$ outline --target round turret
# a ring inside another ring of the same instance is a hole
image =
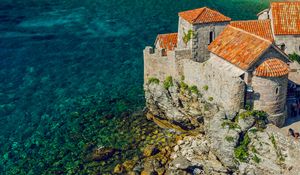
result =
[[[286,105],[286,100],[288,80],[288,74],[289,72],[288,65],[279,59],[275,58],[269,58],[257,67],[254,72],[254,76],[252,80],[252,84],[255,96],[254,101],[254,109],[264,111],[268,113],[268,120],[272,123],[280,127],[284,125],[285,119],[287,114]]]

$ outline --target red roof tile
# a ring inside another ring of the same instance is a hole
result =
[[[215,54],[231,63],[244,70],[246,70],[251,67],[264,52],[266,50],[270,47],[272,43],[270,41],[253,34],[247,32],[243,30],[233,27],[229,25],[224,30],[208,47],[209,51]]]
[[[246,21],[233,21],[229,24],[233,26],[241,29],[251,33],[257,35],[270,41],[273,42],[274,40],[271,27],[271,23],[270,20],[250,20]]]
[[[296,35],[300,34],[300,2],[273,2],[271,5],[273,21],[275,35]]]
[[[257,67],[254,73],[254,75],[264,77],[277,77],[281,76],[286,75],[289,73],[289,69],[288,65],[284,62],[277,58],[269,58]]]
[[[192,10],[181,12],[178,15],[187,21],[192,24],[210,23],[217,22],[228,22],[232,19],[224,15],[217,11],[210,9],[206,7],[202,7],[204,8],[200,8]]]
[[[164,53],[165,56],[167,52],[168,51],[173,50],[175,50],[173,49],[177,47],[177,35],[179,34],[175,33],[171,33],[167,34],[159,34],[157,37],[155,44],[155,46],[158,41],[159,43],[160,48],[165,49],[166,51],[165,55]]]

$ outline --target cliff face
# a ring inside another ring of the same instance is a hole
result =
[[[148,118],[163,126],[172,127],[182,132],[193,131],[194,135],[183,138],[176,143],[171,154],[170,159],[165,165],[165,174],[199,174],[203,173],[208,174],[254,174],[258,175],[287,174],[296,175],[300,170],[300,165],[296,163],[300,161],[300,142],[295,140],[280,133],[278,128],[272,125],[268,125],[265,113],[258,111],[241,111],[236,115],[226,115],[225,111],[212,101],[206,101],[195,87],[190,87],[182,82],[165,82],[153,81],[144,84],[148,114]],[[151,170],[145,168],[145,171],[153,172],[157,171],[154,166]]]
[[[160,84],[154,83],[148,83],[145,85],[145,89],[146,105],[150,113],[156,118],[161,120],[165,120],[179,127],[184,130],[192,130],[196,128],[202,127],[205,120],[204,118],[210,118],[219,111],[218,107],[211,103],[206,102],[202,96],[196,88],[192,89],[187,87],[187,85],[181,83],[181,87],[179,82],[172,82],[172,86],[167,89]]]

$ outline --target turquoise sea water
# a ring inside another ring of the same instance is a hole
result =
[[[256,19],[256,13],[268,6],[267,1],[257,0],[113,0],[42,0],[38,1],[30,0],[0,0],[0,146],[0,174],[82,174],[86,173],[84,154],[84,146],[91,142],[98,146],[108,146],[127,151],[120,152],[119,157],[108,164],[114,165],[128,155],[132,157],[139,154],[139,149],[135,148],[134,134],[133,130],[139,125],[143,127],[145,120],[133,120],[141,123],[130,122],[130,113],[144,108],[143,83],[143,69],[142,50],[147,45],[152,45],[158,33],[176,32],[177,28],[177,12],[198,7],[207,6],[218,10],[234,19]],[[105,163],[100,164],[96,163],[88,167],[99,174],[110,171],[110,167],[105,168]],[[149,129],[156,127],[148,124]]]

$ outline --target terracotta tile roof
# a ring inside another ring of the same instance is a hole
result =
[[[232,19],[224,15],[217,11],[210,9],[206,7],[202,7],[204,8],[199,8],[197,9],[180,12],[179,15],[181,17],[187,21],[192,24],[210,23],[217,22],[228,22]]]
[[[264,52],[270,47],[272,43],[270,41],[240,29],[233,27],[229,25],[224,30],[208,47],[209,51],[215,54],[231,63],[235,65],[243,70],[246,70],[251,67]]]
[[[167,34],[159,34],[157,37],[156,42],[155,40],[155,45],[156,45],[158,41],[159,43],[160,48],[165,49],[166,51],[165,56],[167,54],[167,51],[173,50],[175,50],[173,49],[177,47],[177,35],[179,34],[175,33],[171,33]]]
[[[271,5],[273,21],[275,35],[295,35],[300,34],[300,2],[273,2]]]
[[[289,69],[288,65],[284,62],[277,58],[269,58],[257,67],[254,73],[255,76],[268,77],[277,77],[281,76],[286,75],[289,73]]]
[[[246,21],[233,21],[229,24],[233,26],[241,29],[251,33],[257,35],[270,41],[273,42],[274,40],[271,27],[271,23],[270,20],[250,20]]]

